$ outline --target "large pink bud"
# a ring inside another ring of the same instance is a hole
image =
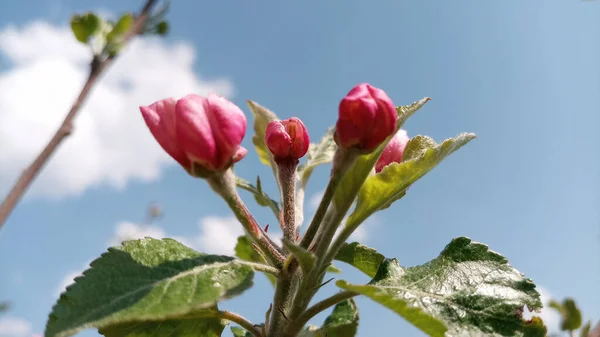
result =
[[[306,128],[300,119],[293,117],[286,120],[280,121],[271,121],[266,128],[266,132],[265,139],[267,146],[277,161],[286,160],[297,160],[305,155],[309,147],[310,141]]]
[[[335,139],[338,146],[345,148],[357,148],[363,153],[370,153],[396,130],[398,116],[393,102],[383,90],[374,87],[366,83],[361,83],[353,88],[341,101],[339,107],[339,117],[336,124]]]
[[[401,129],[395,134],[387,145],[384,149],[375,166],[376,173],[378,173],[386,166],[392,163],[400,163],[402,160],[404,151],[406,146],[410,139],[406,131]]]
[[[208,172],[220,172],[225,170],[245,156],[248,151],[239,145],[245,135],[247,123],[245,116],[241,109],[230,101],[211,93],[208,97],[191,94],[177,100],[170,98],[164,99],[146,107],[140,107],[144,119],[152,134],[165,151],[185,168],[190,174],[200,176],[204,175]]]

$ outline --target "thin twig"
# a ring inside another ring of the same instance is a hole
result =
[[[588,337],[600,337],[600,321],[599,321],[596,326],[593,330],[589,332]]]
[[[277,277],[280,275],[280,270],[271,266],[265,264],[246,261],[241,261],[240,259],[240,263],[241,263],[251,266],[253,269],[271,274]]]
[[[60,145],[73,131],[73,127],[74,121],[81,107],[89,95],[91,90],[96,83],[100,76],[114,60],[116,56],[111,56],[99,61],[98,57],[94,57],[89,75],[82,89],[62,123],[48,143],[35,159],[22,173],[0,205],[0,230],[9,216],[34,180]],[[147,0],[140,13],[136,18],[130,30],[125,34],[123,45],[125,45],[135,36],[142,32],[144,26],[157,0]]]
[[[223,198],[246,231],[252,238],[266,257],[268,262],[272,265],[279,267],[283,266],[285,258],[282,254],[281,248],[266,234],[261,226],[257,222],[238,194],[235,179],[235,175],[231,169],[229,169],[219,174],[215,174],[207,179],[207,181],[213,190]]]
[[[238,324],[251,333],[256,337],[264,337],[260,327],[252,323],[252,322],[240,315],[232,312],[226,311],[218,311],[218,317],[227,320],[234,322]]]

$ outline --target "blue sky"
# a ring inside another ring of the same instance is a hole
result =
[[[190,89],[219,91],[230,96],[252,119],[244,102],[248,98],[265,105],[282,117],[299,116],[305,123],[313,140],[319,139],[327,127],[335,123],[338,102],[353,85],[366,81],[387,91],[397,104],[407,104],[428,95],[432,100],[405,125],[409,135],[424,134],[440,140],[468,130],[479,136],[412,187],[404,199],[380,214],[364,230],[365,243],[408,266],[434,258],[453,237],[464,235],[488,244],[555,298],[575,297],[587,318],[600,319],[600,154],[597,127],[600,123],[600,3],[574,0],[338,1],[269,2],[227,1],[202,2],[175,0],[168,15],[173,30],[165,41],[151,41],[135,50],[108,74],[106,87],[95,91],[86,109],[95,117],[122,111],[114,125],[107,119],[87,119],[78,130],[92,130],[97,139],[78,138],[78,144],[91,144],[106,151],[94,152],[76,144],[62,148],[55,165],[40,177],[40,185],[20,204],[0,234],[0,298],[13,302],[9,317],[30,322],[32,333],[41,332],[64,277],[81,269],[105,250],[120,222],[141,223],[149,202],[160,202],[166,215],[153,229],[201,243],[211,226],[198,227],[209,215],[221,221],[230,215],[223,202],[212,195],[205,182],[192,180],[162,154],[142,126],[137,106]],[[0,93],[0,191],[4,193],[20,168],[15,163],[26,163],[62,115],[81,81],[81,62],[87,55],[68,41],[58,49],[47,46],[69,38],[63,32],[71,14],[91,9],[114,13],[137,9],[137,1],[34,1],[0,4],[0,88],[28,88]],[[382,335],[394,328],[403,336],[423,335],[392,313],[367,300],[358,301],[362,311],[359,336]],[[221,305],[259,321],[271,300],[262,296],[270,287],[259,274],[256,289]],[[236,169],[241,176],[251,179],[260,173],[270,194],[277,195],[269,173],[252,152]],[[322,167],[313,178],[308,197],[322,190],[329,171]],[[125,134],[118,144],[98,144],[111,141],[112,133],[94,128],[94,120],[101,120],[104,128]],[[145,63],[153,81],[145,80],[145,72],[128,73],[127,64]],[[265,209],[253,208],[262,223],[274,221]],[[66,72],[34,71],[50,64],[63,65]],[[30,44],[5,42],[20,31]],[[367,281],[348,266],[341,266],[352,280]],[[64,102],[46,94],[54,89],[65,93]],[[38,29],[23,33],[35,21],[46,22]],[[112,175],[95,172],[94,167],[106,167]],[[128,97],[123,78],[135,89]],[[57,40],[45,37],[44,30],[54,32]],[[243,144],[251,150],[250,131]],[[31,146],[20,146],[20,141],[31,140]],[[17,82],[30,77],[31,85]],[[6,127],[18,119],[17,127]],[[97,336],[92,331],[81,336]]]

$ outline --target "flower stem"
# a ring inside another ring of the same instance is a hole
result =
[[[259,326],[257,326],[247,319],[240,315],[232,312],[226,311],[218,311],[216,315],[217,317],[234,322],[238,324],[251,333],[256,337],[265,337]]]
[[[282,230],[285,238],[292,242],[296,242],[297,233],[296,228],[296,209],[295,200],[296,178],[296,169],[298,164],[298,160],[292,161],[283,161],[277,163],[278,178],[281,194],[281,198],[283,205],[283,217]]]
[[[300,246],[307,248],[311,245],[317,233],[329,206],[335,194],[335,192],[344,175],[356,158],[356,156],[353,152],[340,148],[338,148],[332,169],[330,179],[321,201],[313,218],[301,242]]]
[[[296,242],[297,235],[296,224],[296,206],[295,202],[296,184],[296,169],[298,164],[298,160],[284,160],[282,161],[277,161],[277,176],[280,188],[282,204],[283,204],[283,220],[281,224],[284,237],[291,242]],[[298,276],[295,272],[295,268],[289,268],[289,270],[283,270],[277,282],[275,295],[273,301],[273,307],[268,327],[267,336],[271,337],[279,337],[282,331],[287,331],[288,318],[286,313],[290,307],[294,293],[294,282]]]
[[[284,274],[277,280],[275,295],[273,300],[273,304],[267,335],[269,337],[279,337],[282,331],[286,331],[289,319],[286,314],[291,302],[291,295],[293,295],[292,282],[292,277],[288,274]]]
[[[329,217],[331,213],[327,211],[337,188],[347,170],[352,166],[358,155],[354,152],[343,149],[338,149],[333,166],[330,181],[318,210],[302,242],[303,247],[314,247],[316,242],[328,246],[326,240],[323,240],[323,235],[329,233],[321,228],[322,223],[330,224]],[[311,300],[318,290],[325,273],[323,269],[318,266],[324,265],[317,253],[317,265],[307,275],[303,275],[298,280],[299,285],[295,286],[295,294],[290,294],[294,300],[289,304],[289,309],[287,313],[290,324],[296,324],[296,320],[307,308]],[[279,331],[285,332],[285,336],[295,336],[288,333],[289,329]],[[297,333],[299,330],[293,333]]]
[[[276,243],[271,240],[254,218],[248,209],[245,205],[237,192],[236,187],[235,177],[232,170],[229,169],[221,174],[217,174],[208,178],[208,182],[215,192],[219,194],[227,203],[232,211],[248,233],[263,252],[271,264],[280,269],[285,259],[280,248]]]

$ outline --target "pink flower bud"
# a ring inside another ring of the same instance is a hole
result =
[[[297,160],[305,155],[309,147],[310,141],[306,128],[300,119],[293,117],[286,120],[280,121],[271,121],[266,128],[266,135],[265,137],[267,146],[274,156],[276,160]]]
[[[194,165],[199,165],[199,171],[218,172],[226,170],[234,163],[242,159],[248,151],[240,146],[246,130],[246,118],[241,109],[231,102],[219,96],[212,94],[205,98],[194,93],[177,100],[169,98],[157,102],[147,107],[140,107],[144,119],[152,134],[165,151],[185,168],[192,175],[200,174],[194,170]]]
[[[376,173],[379,173],[386,166],[392,163],[399,163],[402,161],[403,153],[410,139],[406,131],[401,129],[395,134],[387,145],[384,149],[375,166]]]
[[[353,88],[341,101],[339,107],[339,117],[336,124],[335,139],[338,146],[345,148],[356,148],[365,153],[371,152],[396,130],[398,116],[394,105],[392,101],[383,90],[374,87],[366,83],[361,83]]]

